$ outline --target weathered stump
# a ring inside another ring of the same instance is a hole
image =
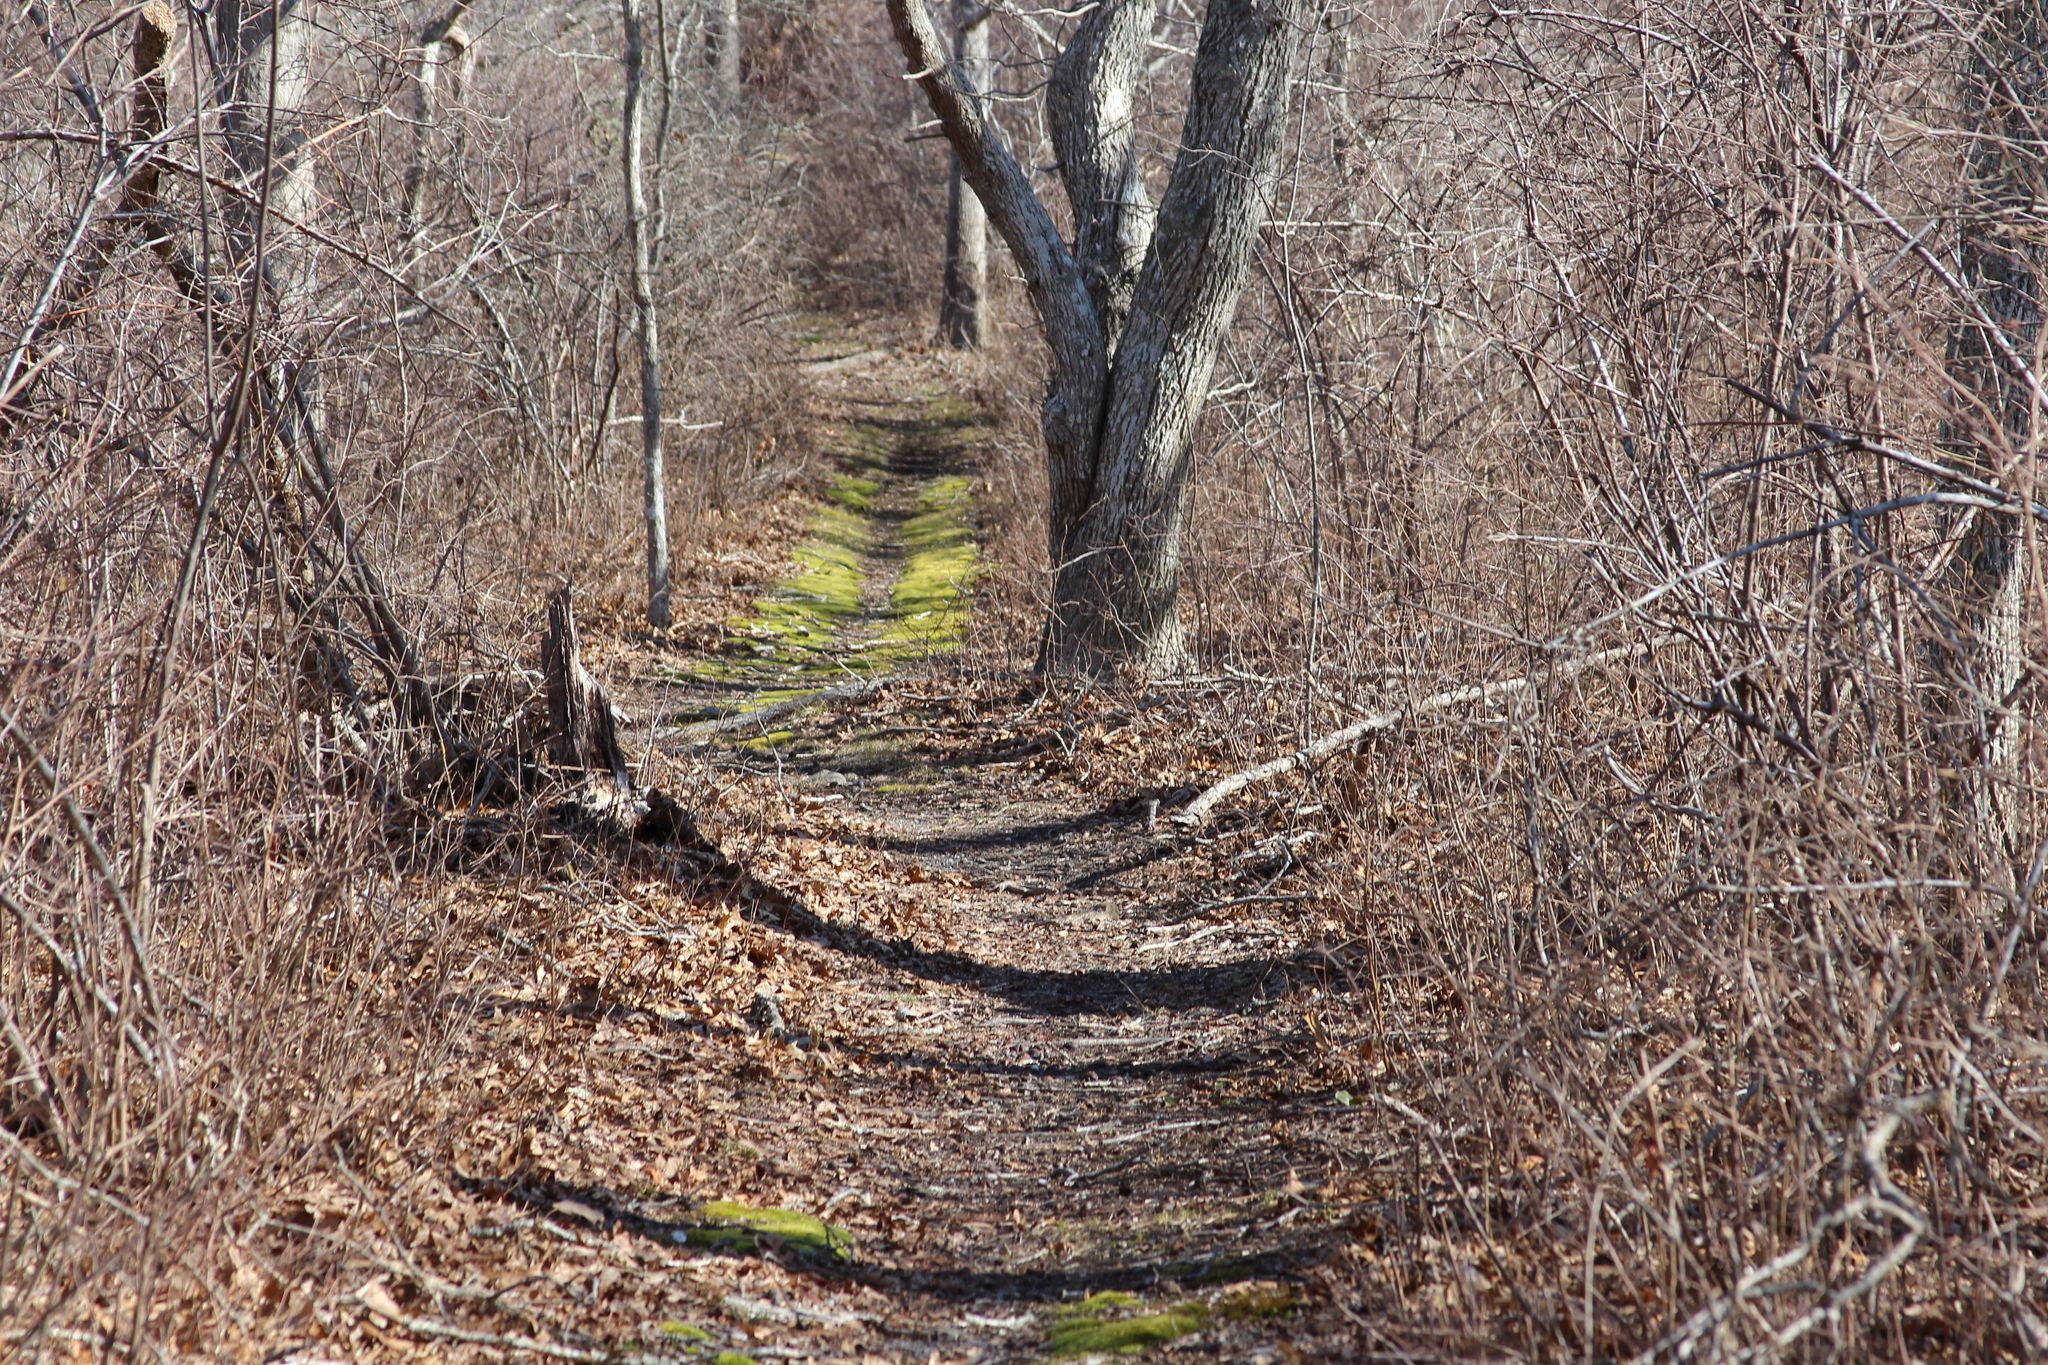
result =
[[[547,623],[541,642],[541,661],[550,726],[549,756],[554,765],[566,771],[583,773],[592,784],[608,777],[619,797],[628,797],[634,788],[626,760],[618,741],[610,700],[583,664],[568,586],[551,593],[546,607]]]
[[[556,806],[558,816],[593,822],[605,831],[638,840],[665,843],[697,841],[694,824],[676,802],[658,790],[636,791],[627,760],[618,739],[613,707],[603,688],[582,663],[569,589],[565,586],[552,593],[547,604],[547,621],[540,648],[549,728],[548,755],[551,765],[565,775],[580,775],[580,786]]]

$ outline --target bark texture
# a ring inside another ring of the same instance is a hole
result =
[[[1306,0],[1214,0],[1202,29],[1179,152],[1155,216],[1148,200],[1135,145],[1134,93],[1156,16],[1156,0],[1105,0],[1083,20],[1055,65],[1049,99],[1055,143],[1076,232],[1066,243],[960,69],[947,61],[922,0],[887,0],[894,30],[917,81],[1023,275],[1052,354],[1042,422],[1048,472],[1048,533],[1055,594],[1040,666],[1099,674],[1128,666],[1153,676],[1178,670],[1186,654],[1178,616],[1182,524],[1192,439],[1215,360],[1246,278],[1274,180]]]
[[[1963,236],[1960,267],[1980,313],[1957,330],[1952,355],[1957,374],[1974,403],[1976,437],[1964,452],[1982,477],[2002,487],[2029,487],[2018,462],[2032,459],[2043,411],[2035,365],[2042,333],[2042,282],[2048,254],[2037,207],[2048,194],[2048,160],[2042,153],[2048,115],[2048,4],[2041,0],[2009,0],[1993,10],[1970,74],[1978,133],[1970,152],[1968,228]],[[2016,726],[2007,719],[2025,676],[2027,606],[2025,540],[2020,513],[1978,510],[1965,530],[1957,566],[1957,643],[1950,653],[1949,744],[1945,762],[1960,776],[1952,803],[1967,820],[1974,845],[2008,866],[2017,849],[2012,810]]]
[[[317,215],[317,186],[305,114],[311,83],[313,24],[306,0],[218,0],[213,7],[215,50],[222,62],[217,82],[224,147],[250,196],[230,201],[229,224],[236,258],[244,270],[256,269],[257,222],[268,208],[272,227],[263,243],[260,270],[281,339],[271,377],[279,393],[295,397],[275,415],[288,444],[318,436],[322,406],[319,372],[301,342],[307,337],[317,298],[317,251],[297,232],[276,230],[278,222],[308,223]]]
[[[613,800],[629,798],[633,789],[630,771],[618,739],[610,701],[584,665],[568,587],[552,592],[546,603],[546,626],[541,643],[541,670],[544,677],[549,724],[549,758],[557,767],[611,783]]]
[[[707,35],[708,56],[714,80],[719,89],[731,96],[736,96],[742,87],[742,28],[738,0],[712,0]]]
[[[418,289],[420,257],[424,242],[423,206],[432,147],[440,122],[442,76],[445,67],[458,90],[472,53],[471,39],[461,25],[473,0],[457,0],[445,14],[421,33],[414,77],[414,145],[405,178],[400,220],[408,278]]]

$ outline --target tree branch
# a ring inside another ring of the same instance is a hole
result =
[[[1068,250],[1051,215],[1037,195],[980,99],[970,96],[958,77],[923,0],[886,0],[892,26],[911,73],[961,161],[963,175],[982,202],[1017,263],[1040,316],[1061,377],[1097,374],[1092,387],[1099,392],[1108,359],[1103,323],[1074,257]]]
[[[1386,731],[1414,718],[1468,704],[1482,704],[1535,687],[1540,682],[1565,679],[1600,665],[1650,653],[1683,637],[1668,634],[1651,640],[1594,653],[1560,665],[1541,674],[1467,686],[1436,694],[1415,703],[1382,711],[1322,737],[1289,754],[1239,772],[1214,783],[1171,818],[1187,827],[1200,824],[1214,807],[1245,788],[1266,782],[1350,747],[1367,736]]]

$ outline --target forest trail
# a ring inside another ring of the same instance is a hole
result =
[[[1300,1089],[1300,1055],[1316,1047],[1314,1003],[1343,970],[1215,885],[1172,871],[1178,849],[1142,799],[1111,801],[1044,764],[1074,720],[1034,689],[956,676],[940,657],[962,624],[930,596],[917,560],[941,544],[955,570],[972,561],[953,524],[918,523],[938,502],[961,509],[975,453],[970,417],[919,382],[915,364],[876,354],[820,381],[849,441],[796,570],[733,622],[729,646],[706,664],[639,651],[618,700],[642,723],[625,741],[661,774],[687,770],[757,816],[712,831],[727,865],[682,856],[611,878],[579,855],[526,905],[547,927],[507,933],[535,974],[483,1003],[465,1067],[501,1070],[505,1104],[453,1142],[449,1268],[427,1272],[451,1291],[428,1314],[370,1315],[440,1352],[519,1350],[577,1359],[1040,1360],[1173,1345],[1179,1358],[1276,1359],[1315,1351],[1319,1263],[1346,1239],[1350,1213],[1318,1193],[1361,1110]],[[676,724],[848,677],[896,676],[880,697],[788,715],[709,744],[678,742]],[[572,916],[543,909],[558,893],[577,907]]]

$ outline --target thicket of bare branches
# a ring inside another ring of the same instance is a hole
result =
[[[1420,720],[1361,760],[1375,799],[1351,798],[1341,854],[1384,980],[1422,979],[1447,1032],[1383,1045],[1429,1055],[1421,1179],[1456,1190],[1443,1235],[1490,1252],[1442,1308],[1508,1312],[1528,1350],[2025,1354],[2048,1346],[2040,1309],[2043,1077],[2041,579],[2034,470],[2043,172],[2028,6],[1868,5],[1827,11],[1679,0],[1557,9],[1360,7],[1326,15],[1300,102],[1299,151],[1212,424],[1196,590],[1210,657],[1282,679],[1272,693],[1305,732],[1486,678],[1548,675],[1589,653],[1638,642],[1636,655],[1482,710]],[[2000,675],[1981,543],[1996,526],[2020,581]],[[1419,905],[1384,890],[1424,873]]]
[[[1405,723],[1269,808],[1303,825],[1301,882],[1365,944],[1380,1035],[1362,1063],[1408,1156],[1386,1179],[1411,1213],[1354,1264],[1390,1335],[1557,1355],[2039,1355],[2048,1087],[2043,972],[2042,584],[2035,486],[2043,175],[2033,6],[1646,0],[1573,7],[1333,5],[1310,34],[1282,190],[1203,424],[1183,610],[1248,762],[1374,711],[1501,678],[1534,685]],[[503,671],[555,580],[630,600],[637,580],[637,450],[618,167],[618,13],[600,3],[531,9],[437,8],[324,5],[304,132],[321,208],[311,224],[259,214],[263,181],[229,155],[212,57],[177,27],[155,86],[133,12],[34,4],[0,21],[0,453],[0,1328],[6,1341],[175,1342],[181,1313],[234,1275],[251,1225],[291,1217],[293,1181],[374,1148],[449,1024],[444,930],[389,833],[449,797],[449,753],[487,751],[494,717],[461,683]],[[702,13],[667,8],[650,43],[665,78],[648,115],[662,209],[676,539],[693,509],[791,476],[790,281],[841,307],[933,305],[943,165],[875,13],[750,9],[740,98],[703,66]],[[1000,117],[1028,168],[1051,156],[1038,93],[1061,16],[999,16]],[[1149,172],[1170,163],[1198,12],[1165,6],[1140,111]],[[294,317],[252,282],[257,239],[318,258],[314,306]],[[1006,369],[1008,411],[1029,412],[1039,374],[1020,347]],[[300,366],[322,386],[317,443],[292,403]],[[1014,597],[1044,592],[1034,564],[1013,566]]]
[[[43,1349],[66,1338],[165,1348],[222,1285],[274,1285],[284,1268],[246,1262],[267,1220],[294,1218],[291,1192],[315,1171],[349,1170],[403,1123],[411,1088],[455,1017],[443,995],[445,932],[431,878],[435,816],[513,778],[483,771],[525,699],[518,675],[545,589],[565,578],[600,597],[630,597],[636,577],[637,445],[618,162],[619,12],[598,3],[533,10],[322,5],[305,65],[285,46],[237,70],[233,43],[201,41],[190,23],[267,7],[15,7],[0,25],[0,240],[7,271],[0,312],[0,952],[1,1354]],[[667,6],[655,31],[649,184],[668,221],[660,288],[671,326],[672,495],[683,539],[698,508],[752,496],[800,471],[787,362],[785,219],[802,180],[780,124],[746,116],[703,68],[696,17]]]

